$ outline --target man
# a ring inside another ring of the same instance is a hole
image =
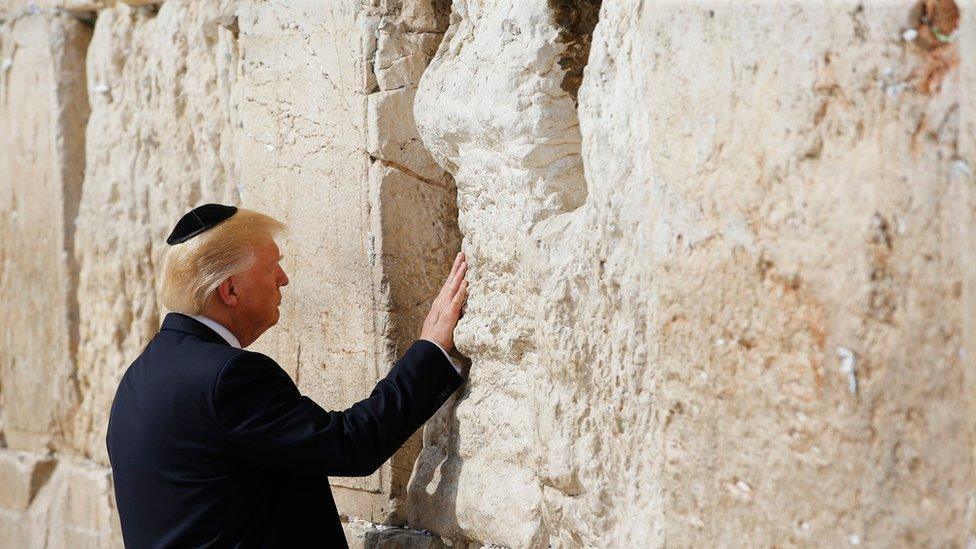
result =
[[[178,222],[169,238],[162,270],[161,297],[168,312],[159,331],[123,375],[112,406],[106,439],[124,540],[129,547],[342,547],[347,546],[326,476],[359,476],[373,474],[447,399],[463,382],[446,351],[453,348],[453,332],[467,295],[466,262],[460,253],[425,322],[420,336],[366,399],[343,411],[327,411],[300,393],[290,377],[267,355],[243,350],[278,321],[282,287],[288,283],[274,238],[285,226],[259,212],[211,203],[190,211]]]

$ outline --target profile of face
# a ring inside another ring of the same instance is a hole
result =
[[[280,263],[282,256],[277,245],[272,239],[254,248],[256,259],[251,268],[244,272],[231,277],[225,282],[230,299],[225,301],[233,318],[231,323],[236,327],[235,333],[244,347],[256,340],[260,335],[278,322],[280,315],[279,308],[282,296],[280,288],[288,284],[289,280]]]

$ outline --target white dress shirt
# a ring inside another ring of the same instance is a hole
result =
[[[188,315],[192,318],[202,323],[213,330],[227,341],[227,343],[236,348],[242,348],[237,338],[224,326],[208,317],[201,315]],[[456,364],[454,360],[438,342],[429,339],[423,338],[425,341],[429,341],[437,346],[445,356],[460,376],[461,372],[460,367]]]
[[[237,337],[225,327],[219,323],[203,315],[189,315],[194,319],[202,323],[213,330],[227,341],[227,343],[236,348],[242,348]]]

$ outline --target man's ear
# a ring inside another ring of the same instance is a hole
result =
[[[217,296],[223,305],[230,307],[234,307],[238,304],[239,298],[238,290],[233,275],[222,282],[216,289]]]

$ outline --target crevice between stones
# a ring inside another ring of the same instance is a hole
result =
[[[578,92],[583,80],[583,71],[587,63],[593,32],[598,20],[602,0],[547,0],[553,21],[559,29],[557,41],[565,45],[565,50],[557,60],[558,65],[566,71],[560,87],[572,96],[573,100],[578,104]]]

